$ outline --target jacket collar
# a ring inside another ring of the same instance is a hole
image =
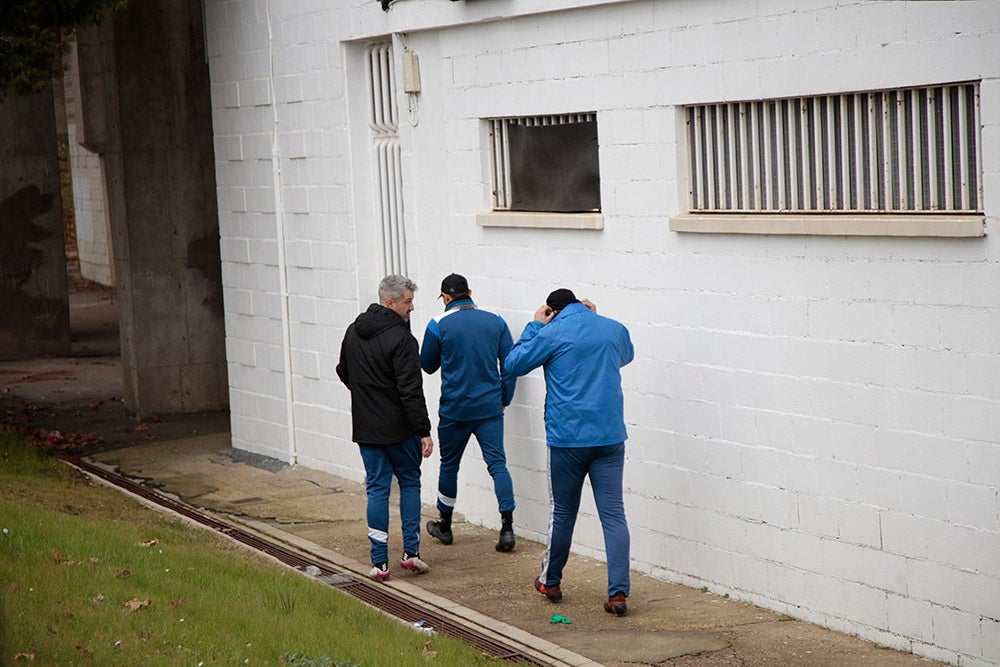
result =
[[[475,305],[470,296],[465,298],[459,299],[454,300],[447,305],[445,311],[446,312],[450,311],[454,309],[462,308],[475,307]]]
[[[584,312],[591,312],[587,306],[580,302],[576,302],[568,305],[559,312],[554,319],[558,319],[565,316],[572,316]]]

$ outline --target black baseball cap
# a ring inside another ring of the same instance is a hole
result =
[[[453,273],[443,278],[441,285],[441,293],[451,296],[461,295],[469,293],[469,288],[468,283],[465,277],[458,274]]]
[[[554,311],[560,311],[568,305],[579,302],[571,290],[565,288],[561,288],[551,292],[546,301],[546,305]]]

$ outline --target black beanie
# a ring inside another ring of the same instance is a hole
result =
[[[579,302],[571,290],[565,288],[561,288],[551,292],[546,301],[546,305],[554,311],[560,311],[568,305]]]

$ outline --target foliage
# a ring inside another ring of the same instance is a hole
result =
[[[0,100],[8,93],[23,95],[43,91],[63,72],[62,57],[67,51],[76,31],[95,24],[112,13],[125,7],[127,0],[3,0],[0,4]]]
[[[201,665],[296,665],[302,667],[344,667],[360,665],[424,666],[430,663],[441,667],[498,664],[455,639],[418,633],[340,591],[278,565],[210,531],[171,518],[85,476],[11,434],[0,432],[0,664]]]

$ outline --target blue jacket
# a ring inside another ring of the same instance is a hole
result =
[[[442,372],[441,396],[439,406],[439,417],[460,421],[471,421],[491,418],[503,414],[503,408],[509,404],[514,394],[516,377],[503,371],[503,363],[512,345],[512,337],[504,320],[498,315],[477,308],[471,298],[452,300],[444,313],[432,319],[427,325],[420,353],[420,364],[424,371],[430,374],[441,368]]]
[[[599,446],[622,443],[628,438],[624,420],[620,368],[633,360],[634,350],[627,328],[619,322],[593,313],[583,303],[573,303],[565,307],[547,326],[535,320],[527,324],[523,333],[507,356],[505,364],[506,371],[516,376],[524,375],[543,365],[546,383],[545,420],[548,445],[554,447],[574,447]]]

